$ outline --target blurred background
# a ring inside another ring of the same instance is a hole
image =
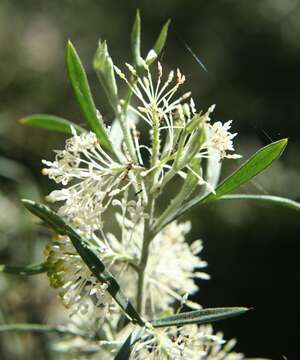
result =
[[[263,193],[281,195],[300,201],[300,121],[299,117],[300,67],[300,0],[255,0],[251,1],[231,0],[216,1],[192,0],[137,1],[65,0],[0,0],[0,263],[21,265],[41,261],[43,248],[48,236],[23,209],[19,201],[20,197],[42,199],[52,185],[40,175],[41,158],[52,158],[52,149],[61,147],[65,136],[20,126],[16,120],[33,113],[58,114],[82,125],[83,120],[69,84],[65,64],[65,45],[68,38],[72,39],[87,70],[94,96],[98,106],[108,123],[112,120],[112,113],[106,102],[91,65],[98,38],[107,39],[110,51],[116,65],[122,67],[125,61],[130,61],[130,31],[137,6],[141,9],[143,44],[145,53],[149,50],[166,18],[172,19],[168,42],[163,55],[163,63],[172,68],[179,66],[187,78],[188,88],[192,90],[198,109],[217,103],[213,118],[224,121],[234,119],[234,130],[239,132],[236,142],[237,152],[246,158],[262,146],[284,137],[289,137],[289,146],[281,159],[253,182],[242,189],[246,193]],[[205,306],[249,306],[255,309],[243,317],[222,322],[215,328],[224,330],[225,338],[238,337],[237,349],[250,357],[267,357],[273,359],[297,359],[299,312],[298,300],[299,272],[299,214],[288,209],[243,202],[228,202],[208,205],[192,212],[193,232],[190,239],[202,238],[204,242],[203,258],[208,261],[211,280],[200,284],[200,292],[195,297]],[[0,274],[0,322],[54,322],[61,316],[62,306],[57,302],[54,290],[49,289],[45,274],[27,278]],[[47,343],[48,337],[28,334],[0,334],[0,359],[50,359]],[[227,162],[223,176],[237,168],[238,162]],[[189,51],[189,46],[206,68],[206,73]]]

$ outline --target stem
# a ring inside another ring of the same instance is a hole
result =
[[[159,162],[160,146],[159,127],[159,119],[156,110],[153,110],[153,130],[152,147],[151,166],[151,167],[155,167],[158,163]]]
[[[150,241],[150,239],[144,239],[140,264],[139,268],[138,279],[137,300],[137,311],[143,316],[145,309],[144,299],[145,271],[148,259],[148,253]]]
[[[0,325],[0,332],[31,332],[50,333],[65,334],[76,336],[87,337],[91,337],[82,332],[78,331],[71,330],[63,326],[57,325],[59,326],[54,326],[39,324],[22,323],[18,324],[10,324]]]
[[[149,252],[149,246],[153,237],[150,231],[150,227],[153,219],[150,217],[148,221],[146,222],[144,232],[144,236],[142,248],[141,257],[139,265],[138,277],[137,298],[137,310],[143,317],[145,310],[145,300],[144,296],[145,290],[144,292],[145,282],[145,272],[148,260]],[[155,198],[152,197],[148,205],[148,209],[147,213],[153,213],[153,208],[155,204]]]
[[[149,246],[153,237],[151,233],[150,229],[154,220],[155,194],[150,197],[148,204],[148,209],[147,213],[151,215],[145,226],[141,257],[139,267],[138,279],[137,300],[137,311],[143,316],[145,309],[144,289],[145,285],[145,270],[147,265],[149,253]],[[153,129],[152,142],[152,152],[150,164],[152,169],[154,168],[149,179],[149,190],[157,183],[160,169],[159,167],[160,147],[159,118],[156,109],[153,109],[152,116]]]

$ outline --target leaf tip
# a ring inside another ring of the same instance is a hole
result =
[[[248,312],[249,311],[254,309],[252,306],[251,308],[245,307],[235,307],[234,309],[233,307],[233,312],[234,312],[236,316],[241,315]]]
[[[168,19],[167,20],[165,24],[165,27],[168,28],[169,27],[171,23],[171,19],[170,18]]]
[[[136,10],[136,20],[140,21],[140,10],[138,7]]]
[[[34,205],[34,202],[33,201],[28,199],[23,198],[20,200],[22,204],[26,207]]]
[[[254,310],[254,307],[249,307],[251,308],[245,307],[240,307],[239,309],[243,312],[247,312],[251,310]]]
[[[68,39],[67,41],[67,45],[68,49],[70,46],[71,48],[74,47],[70,39]]]
[[[27,117],[24,117],[19,119],[18,118],[17,122],[23,125],[26,124],[27,120]]]
[[[279,140],[278,139],[277,144],[281,145],[280,146],[280,152],[279,156],[281,156],[285,149],[288,143],[288,138],[284,138]]]
[[[288,138],[284,138],[280,140],[282,141],[285,145],[288,143]]]
[[[66,48],[67,52],[67,57],[70,56],[75,53],[76,55],[76,51],[74,46],[70,39],[68,39]]]

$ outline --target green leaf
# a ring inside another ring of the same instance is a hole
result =
[[[113,152],[113,149],[104,125],[102,117],[98,110],[96,108],[90,89],[88,82],[87,76],[80,59],[74,47],[70,41],[69,41],[67,45],[67,66],[69,75],[73,89],[82,110],[90,127],[94,131],[103,147],[112,152]]]
[[[118,94],[117,84],[116,83],[114,69],[114,65],[108,51],[106,41],[99,41],[97,49],[94,58],[93,65],[102,86],[110,103],[116,114],[119,112],[117,108],[119,103]]]
[[[107,290],[123,310],[132,320],[132,322],[143,326],[144,322],[131,303],[126,297],[120,287],[117,281],[105,266],[101,260],[90,248],[87,243],[75,229],[56,214],[56,213],[46,206],[29,200],[24,199],[22,202],[28,210],[37,216],[53,229],[56,232],[61,235],[65,235],[69,237],[78,253],[94,275],[99,281],[104,282],[108,285]]]
[[[42,273],[47,272],[47,266],[45,262],[37,264],[32,264],[25,266],[12,266],[1,264],[0,267],[0,272],[11,274],[22,275],[34,275]]]
[[[240,186],[244,184],[253,178],[273,163],[277,159],[281,156],[287,144],[288,140],[287,139],[283,139],[268,145],[261,149],[257,152],[237,170],[231,175],[222,182],[216,189],[215,194],[211,193],[205,198],[205,202],[206,201],[212,200],[232,191],[236,189]]]
[[[243,307],[228,307],[226,308],[218,308],[204,309],[187,312],[174,315],[151,321],[151,324],[156,327],[181,326],[191,324],[200,324],[209,323],[221,320],[240,315],[248,311],[250,309]]]
[[[276,205],[283,206],[289,208],[293,210],[300,211],[300,203],[290,199],[282,197],[270,195],[240,194],[234,194],[232,195],[226,195],[222,196],[217,200],[239,200],[254,201],[260,203],[269,203],[272,205]]]
[[[114,360],[129,360],[134,345],[139,339],[143,330],[139,328],[132,331],[126,340],[123,344],[118,352],[114,358]]]
[[[154,232],[157,233],[166,225],[194,207],[210,201],[217,200],[222,196],[236,189],[253,178],[273,163],[273,162],[280,157],[287,144],[288,139],[282,139],[266,146],[259,150],[238,169],[232,174],[220,183],[216,188],[215,193],[211,193],[204,195],[201,193],[186,203],[178,209],[178,211],[158,226],[154,226]]]
[[[216,308],[196,310],[194,311],[182,313],[165,317],[155,320],[150,321],[151,325],[156,328],[174,326],[181,326],[193,324],[200,324],[209,323],[221,320],[240,315],[248,311],[248,308],[240,307],[230,307],[226,308]],[[140,328],[133,330],[121,347],[114,360],[129,360],[133,347],[136,342],[140,340],[143,330],[144,329]]]
[[[78,134],[85,132],[85,129],[72,122],[61,117],[45,114],[36,114],[34,115],[30,115],[20,119],[19,122],[22,124],[44,129],[56,132],[60,132],[72,135],[71,126],[76,130]]]
[[[147,56],[146,61],[147,65],[151,65],[155,60],[161,52],[165,45],[167,39],[168,31],[170,23],[170,20],[167,20],[167,21],[162,28],[158,37],[153,47],[154,48],[150,50]]]
[[[16,324],[0,324],[0,332],[28,332],[51,333],[55,333],[63,335],[71,335],[85,337],[90,338],[90,336],[78,330],[75,331],[64,326],[55,326],[40,324],[22,323],[18,323]]]
[[[141,22],[140,13],[138,9],[137,10],[135,20],[132,30],[131,35],[131,46],[133,58],[134,65],[138,67],[142,66],[143,64],[143,60],[141,56]]]

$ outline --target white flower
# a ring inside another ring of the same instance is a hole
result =
[[[167,308],[175,299],[181,301],[183,295],[187,294],[192,294],[198,290],[198,287],[193,280],[196,278],[208,279],[210,277],[205,273],[198,271],[207,266],[206,262],[200,259],[199,254],[202,249],[202,244],[200,240],[194,241],[190,246],[186,241],[185,236],[191,229],[190,223],[177,224],[177,221],[170,224],[155,237],[152,242],[149,249],[149,258],[146,270],[146,284],[149,295],[149,304],[152,308],[162,310]]]
[[[205,133],[205,140],[201,146],[199,152],[198,157],[202,157],[206,158],[211,156],[212,151],[218,154],[220,160],[227,158],[232,158],[234,159],[242,157],[236,154],[227,154],[227,152],[231,152],[235,151],[233,144],[233,139],[236,137],[237,133],[232,133],[229,131],[231,128],[232,120],[228,121],[224,124],[220,121],[212,122],[211,115],[215,108],[215,105],[213,105],[202,115],[201,113],[194,116],[198,118],[199,126],[203,126],[203,129]],[[193,120],[190,115],[191,112],[183,111],[183,108],[180,112],[181,119],[185,119],[185,122],[191,121]],[[191,107],[186,104],[184,105],[187,109]],[[197,130],[197,127],[194,129]]]
[[[141,341],[135,345],[132,358],[136,360],[141,360],[145,359],[152,360],[223,360],[240,360],[245,359],[243,354],[231,352],[236,340],[224,341],[222,333],[213,334],[213,328],[209,325],[203,325],[199,327],[195,324],[178,328],[172,327],[161,329],[147,329],[143,336]]]
[[[198,288],[194,281],[195,278],[209,279],[208,274],[199,271],[208,264],[200,258],[198,254],[202,251],[202,244],[200,240],[194,241],[190,246],[185,239],[185,235],[190,229],[190,223],[177,224],[177,222],[173,222],[155,236],[149,247],[149,255],[147,265],[145,271],[146,305],[146,310],[147,314],[153,316],[159,312],[168,308],[175,300],[182,301],[182,296],[187,293],[191,294],[197,291]],[[137,205],[131,204],[129,218],[125,214],[117,215],[118,224],[121,228],[122,234],[119,242],[112,233],[107,234],[108,241],[112,244],[113,248],[121,254],[127,253],[129,258],[132,258],[132,262],[138,264],[141,257],[141,253],[143,240],[144,218],[143,209]],[[136,295],[136,281],[137,275],[134,268],[129,267],[120,275],[120,280],[127,293],[130,298],[135,299]],[[114,272],[118,272],[119,264]]]
[[[161,64],[158,61],[158,74],[156,82],[153,78],[147,65],[145,68],[146,75],[141,78],[137,74],[134,68],[130,64],[126,64],[131,73],[135,78],[134,82],[129,82],[121,71],[117,67],[116,70],[117,74],[125,81],[141,103],[141,106],[130,108],[135,112],[151,126],[153,125],[153,117],[158,116],[162,126],[164,126],[173,119],[171,115],[172,111],[177,110],[178,105],[183,101],[189,97],[192,94],[189,92],[173,100],[173,98],[179,88],[185,81],[185,76],[181,74],[181,72],[178,68],[175,75],[174,71],[170,71],[165,82],[162,82],[163,73]]]
[[[150,148],[144,145],[139,145],[139,140],[135,138],[135,149],[139,159],[141,159],[141,147],[147,148],[152,158],[152,166],[140,174],[144,177],[156,171],[156,183],[152,189],[154,191],[163,187],[176,173],[185,179],[187,171],[193,171],[190,166],[194,157],[207,158],[217,155],[220,161],[226,158],[237,158],[241,156],[234,153],[233,138],[237,135],[230,132],[231,121],[224,123],[211,121],[211,115],[216,105],[211,106],[205,114],[197,112],[193,98],[186,102],[191,95],[190,91],[181,96],[176,96],[179,88],[185,81],[185,76],[181,74],[180,70],[170,72],[164,82],[162,66],[158,63],[157,77],[152,75],[146,64],[144,70],[145,76],[140,77],[131,65],[126,64],[134,80],[129,81],[119,68],[115,68],[117,73],[127,84],[140,103],[137,107],[130,106],[131,110],[147,123],[151,127],[152,147]],[[205,185],[213,191],[213,186],[208,184],[201,172],[193,172],[199,178],[199,185]],[[167,131],[166,135],[162,137],[162,131]]]
[[[109,307],[110,301],[109,295],[106,291],[107,285],[94,277],[90,270],[80,257],[67,236],[57,236],[51,243],[46,246],[45,253],[48,271],[47,273],[52,287],[60,289],[60,296],[65,307],[71,310],[71,316],[77,313],[87,314],[89,305],[89,301],[93,301],[94,307],[94,316],[95,318],[104,320]]]
[[[232,152],[235,150],[233,144],[233,138],[236,137],[237,133],[230,133],[229,130],[231,126],[232,121],[229,121],[223,124],[220,122],[216,122],[212,124],[208,123],[206,124],[207,138],[206,142],[204,143],[203,148],[214,150],[218,152],[220,159],[229,158],[236,159],[241,157],[241,155],[235,154],[227,154],[227,152]]]
[[[182,103],[191,96],[191,92],[187,92],[180,96],[175,96],[179,88],[185,81],[185,77],[178,68],[175,73],[172,69],[163,82],[163,70],[161,65],[158,61],[157,79],[153,77],[147,65],[145,71],[146,75],[142,77],[138,76],[135,70],[130,64],[126,64],[134,78],[132,82],[128,81],[125,75],[119,69],[115,67],[116,72],[127,84],[140,103],[140,106],[130,106],[130,109],[148,124],[152,128],[157,127],[159,142],[160,143],[161,132],[167,131],[168,141],[165,149],[159,149],[169,154],[173,151],[176,144],[176,129],[181,129],[182,125],[177,124],[179,119],[178,112]],[[147,148],[150,153],[152,153],[152,149],[144,145],[140,146],[137,140],[136,145],[136,150],[139,156],[141,147]],[[195,111],[194,104],[191,110]],[[192,99],[190,104],[193,104]]]
[[[56,151],[56,156],[55,161],[51,162],[43,160],[43,163],[49,167],[42,170],[43,174],[47,175],[57,183],[60,183],[65,187],[60,190],[56,190],[50,193],[46,200],[53,202],[62,201],[65,203],[59,208],[59,215],[64,217],[83,230],[92,232],[102,228],[102,215],[108,207],[115,196],[129,187],[131,183],[128,179],[128,173],[131,168],[127,165],[122,165],[114,161],[103,149],[99,143],[94,133],[90,132],[74,136],[66,141],[65,149],[61,151]]]

